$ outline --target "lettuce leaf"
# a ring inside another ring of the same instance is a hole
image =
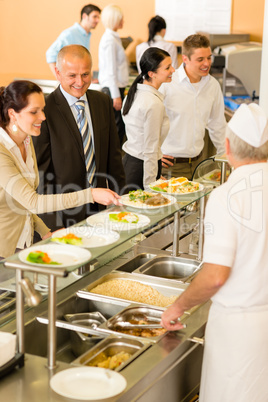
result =
[[[72,239],[63,237],[56,238],[58,237],[53,237],[55,238],[51,238],[51,241],[59,242],[65,244],[75,245],[77,246],[82,245],[82,239],[80,238],[76,239]]]
[[[27,260],[28,261],[32,263],[45,264],[56,265],[60,265],[62,264],[55,261],[53,261],[47,262],[43,260],[45,253],[41,252],[30,252],[26,258]]]
[[[109,216],[109,220],[113,222],[119,223],[123,222],[121,223],[132,223],[134,224],[138,223],[139,219],[138,215],[132,214],[131,215],[136,217],[136,219],[131,221],[131,222],[129,220],[122,218],[124,219],[121,219],[118,217],[119,213],[110,213]]]

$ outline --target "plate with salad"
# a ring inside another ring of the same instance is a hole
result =
[[[168,180],[164,180],[160,179],[153,183],[149,184],[150,189],[156,192],[165,194],[176,195],[187,195],[191,194],[196,193],[204,189],[203,185],[197,182],[191,181],[184,177],[179,177],[177,178],[172,178]]]
[[[37,245],[23,250],[18,254],[18,258],[24,263],[32,265],[42,265],[54,267],[64,268],[84,264],[91,259],[91,255],[90,251],[82,248],[69,245],[64,245],[60,246],[55,244],[44,244],[42,245]]]
[[[62,244],[68,244],[74,246],[78,246],[84,248],[91,248],[109,245],[115,242],[119,239],[120,235],[116,232],[113,231],[108,228],[94,228],[86,226],[76,226],[74,227],[65,229],[61,229],[53,233],[51,240],[57,243]]]
[[[120,231],[136,229],[140,228],[149,224],[150,222],[150,218],[144,215],[131,212],[122,210],[124,211],[118,211],[101,213],[93,215],[87,218],[87,224],[91,226],[95,227],[99,225],[103,225],[114,230]]]
[[[203,177],[202,179],[207,182],[211,182],[219,184],[221,180],[221,170],[219,169],[214,169]],[[226,173],[226,178],[228,178],[230,174],[230,170],[227,170]]]

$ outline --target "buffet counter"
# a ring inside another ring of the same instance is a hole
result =
[[[196,194],[182,198],[178,197],[177,202],[167,207],[141,211],[151,221],[145,226],[135,230],[120,231],[116,243],[91,249],[91,260],[81,267],[73,266],[62,269],[62,275],[56,272],[57,268],[51,268],[51,273],[32,269],[32,277],[38,272],[38,277],[47,277],[47,289],[43,293],[43,301],[35,307],[20,306],[23,318],[22,334],[18,333],[18,315],[15,321],[15,310],[9,312],[0,322],[1,330],[23,336],[18,341],[19,352],[25,356],[25,364],[19,365],[7,375],[1,377],[0,398],[19,402],[32,400],[51,401],[75,400],[58,395],[50,388],[49,381],[54,374],[71,367],[80,367],[82,360],[77,364],[79,356],[75,356],[70,333],[78,334],[62,324],[66,315],[100,311],[109,322],[118,314],[130,307],[152,309],[153,306],[127,300],[97,295],[90,291],[94,284],[102,283],[107,275],[139,282],[161,290],[167,296],[173,292],[176,296],[186,288],[201,266],[200,249],[196,256],[182,255],[180,251],[187,231],[191,232],[193,228],[192,215],[187,213],[199,201],[200,206],[196,213],[202,227],[204,208],[204,198],[212,191],[209,185]],[[186,325],[185,329],[173,333],[168,332],[156,339],[110,333],[104,337],[107,341],[112,336],[143,344],[140,352],[119,370],[128,383],[125,390],[119,395],[112,399],[120,402],[158,400],[160,391],[165,389],[165,396],[168,401],[189,401],[198,391],[201,369],[204,331],[210,303],[208,302],[186,313],[182,320]],[[20,259],[17,254],[3,262],[6,268],[16,271],[16,275],[6,281],[5,288],[11,291],[15,281],[24,277],[24,271],[29,276],[30,267]],[[170,272],[170,277],[158,277],[156,270],[165,264],[175,270],[185,266],[190,267],[190,271],[184,272],[180,278],[174,278],[174,272]],[[100,327],[104,332],[110,329],[105,322]],[[124,208],[112,207],[109,211],[119,211]],[[56,339],[53,338],[53,330],[57,325]],[[51,368],[52,359],[55,352],[55,365]],[[16,294],[21,291],[17,282]],[[86,222],[80,222],[79,227],[84,226]],[[50,244],[49,240],[39,244]],[[163,307],[157,307],[161,314]],[[203,247],[200,240],[199,248]]]

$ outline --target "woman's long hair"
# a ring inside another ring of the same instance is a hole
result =
[[[155,35],[163,29],[166,29],[166,23],[164,19],[160,16],[158,16],[158,15],[154,17],[149,21],[148,26],[149,31],[148,44],[150,45],[151,42],[154,42],[153,38],[154,40]]]
[[[148,74],[149,71],[156,72],[159,67],[161,63],[166,57],[170,57],[169,53],[162,49],[155,47],[150,47],[144,52],[140,60],[140,66],[141,72],[134,81],[129,89],[127,97],[124,105],[122,114],[125,115],[128,113],[133,103],[138,83],[143,83],[144,80],[151,81],[151,79]]]

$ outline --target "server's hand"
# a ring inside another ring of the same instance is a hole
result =
[[[186,328],[186,325],[181,323],[180,321],[180,317],[182,316],[184,312],[179,309],[178,304],[177,306],[175,302],[162,314],[161,319],[161,325],[165,328],[170,331],[180,330],[181,329]]]

